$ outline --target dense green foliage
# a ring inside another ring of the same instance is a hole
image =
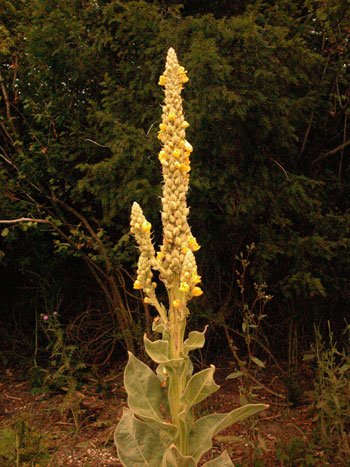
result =
[[[255,257],[251,259],[251,284],[265,281],[274,298],[268,306],[270,333],[283,340],[292,318],[302,333],[312,332],[311,321],[325,322],[329,319],[341,325],[350,298],[349,221],[349,130],[350,74],[349,69],[350,3],[331,0],[206,2],[147,1],[70,0],[62,3],[56,0],[0,1],[0,219],[34,218],[45,221],[28,226],[27,222],[2,225],[0,274],[2,284],[15,284],[17,290],[5,287],[2,315],[8,325],[19,329],[34,323],[34,309],[42,307],[43,297],[60,295],[60,311],[69,321],[84,315],[88,308],[110,312],[93,324],[101,330],[97,337],[100,343],[107,325],[106,352],[113,352],[115,338],[132,349],[140,341],[139,322],[149,323],[148,311],[130,294],[136,253],[128,232],[131,201],[142,201],[146,216],[158,232],[160,180],[157,133],[162,95],[157,83],[167,49],[174,46],[191,79],[184,94],[189,138],[194,147],[190,197],[192,229],[202,246],[198,256],[205,292],[198,309],[218,324],[217,315],[223,315],[227,324],[234,325],[240,296],[235,277],[236,256],[248,244],[255,243]],[[194,309],[193,319],[200,319]]]

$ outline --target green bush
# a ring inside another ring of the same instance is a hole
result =
[[[157,229],[159,225],[159,176],[156,168],[156,123],[160,115],[157,77],[161,71],[161,60],[170,44],[176,48],[193,78],[185,93],[187,115],[192,124],[188,134],[196,149],[193,158],[194,172],[190,195],[192,224],[203,246],[199,256],[208,296],[202,302],[231,309],[231,326],[237,317],[238,288],[234,284],[234,259],[245,244],[256,243],[256,254],[252,261],[250,294],[254,296],[253,281],[269,283],[275,299],[270,309],[271,323],[286,335],[291,317],[299,325],[301,335],[310,335],[313,320],[324,320],[344,314],[345,304],[349,302],[349,217],[347,213],[349,193],[346,130],[349,78],[345,65],[347,57],[348,0],[339,4],[330,0],[321,5],[315,0],[281,1],[277,8],[269,2],[252,0],[236,5],[230,2],[186,2],[182,8],[177,2],[124,1],[20,2],[3,2],[0,13],[1,97],[3,103],[0,120],[3,141],[0,162],[0,202],[2,219],[32,217],[46,221],[35,226],[46,234],[33,237],[31,249],[18,255],[20,236],[15,224],[6,224],[0,243],[3,272],[10,263],[16,272],[23,261],[40,277],[42,270],[32,262],[34,255],[52,257],[52,242],[57,256],[78,255],[77,270],[85,266],[89,273],[78,279],[93,291],[91,300],[105,302],[119,343],[135,350],[145,312],[131,296],[126,299],[125,287],[136,260],[133,242],[130,238],[128,215],[132,199],[145,202],[147,217]],[[91,288],[88,274],[92,274],[97,288]],[[214,318],[217,310],[209,306],[208,313]]]

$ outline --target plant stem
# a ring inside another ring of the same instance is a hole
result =
[[[170,359],[179,359],[183,357],[183,346],[186,323],[185,304],[183,303],[179,306],[174,306],[174,301],[180,302],[181,298],[181,293],[179,290],[180,279],[178,275],[174,280],[173,285],[169,292],[169,309],[170,331],[169,337]],[[187,438],[184,430],[183,423],[179,417],[181,410],[181,399],[186,383],[185,373],[182,368],[175,368],[171,371],[173,372],[169,389],[169,400],[172,419],[172,423],[178,428],[178,435],[175,443],[182,455],[186,455],[187,449]]]

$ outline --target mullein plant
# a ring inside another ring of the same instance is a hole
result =
[[[131,231],[137,241],[140,252],[137,275],[133,288],[143,290],[144,301],[155,308],[158,314],[153,323],[153,331],[162,335],[159,340],[151,341],[145,334],[144,339],[145,351],[157,365],[156,373],[130,352],[124,375],[124,383],[128,398],[128,408],[124,408],[123,414],[114,434],[119,458],[124,466],[181,467],[197,466],[203,454],[211,448],[213,436],[228,427],[268,407],[263,404],[249,404],[227,413],[207,415],[195,420],[193,407],[220,388],[214,381],[213,376],[215,369],[213,365],[195,374],[189,355],[192,350],[202,348],[205,342],[205,332],[191,331],[185,339],[186,321],[189,315],[188,302],[203,293],[200,286],[201,278],[198,274],[194,253],[200,248],[188,224],[189,209],[186,200],[189,184],[190,158],[193,148],[184,135],[189,125],[183,115],[181,91],[188,79],[186,70],[179,65],[175,51],[170,47],[167,56],[165,71],[160,77],[159,84],[165,88],[165,99],[158,137],[162,144],[159,156],[164,178],[162,205],[163,242],[157,252],[152,241],[152,226],[146,219],[139,204],[133,203],[131,214]],[[159,280],[163,282],[168,295],[167,307],[158,300],[156,293],[157,284],[154,280],[152,271],[156,271]],[[219,457],[204,464],[208,466],[233,466],[229,456],[225,450]]]

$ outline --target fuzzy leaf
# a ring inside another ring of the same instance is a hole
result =
[[[193,366],[191,361],[188,356],[183,359],[179,359],[169,360],[161,364],[159,364],[156,370],[159,379],[162,381],[164,378],[165,373],[176,371],[185,371],[187,380],[190,378],[193,372]]]
[[[203,417],[195,422],[192,427],[189,434],[189,452],[196,460],[198,462],[201,456],[212,447],[212,439],[216,434],[235,423],[239,422],[269,407],[268,405],[262,404],[247,404],[228,413],[220,414],[213,414]]]
[[[124,408],[122,417],[115,431],[114,438],[118,453],[119,458],[125,467],[158,467],[161,465],[163,454],[171,442],[161,438],[159,430],[136,418],[131,410]]]
[[[262,368],[265,368],[265,363],[260,360],[260,359],[256,357],[252,357],[252,361],[258,366]]]
[[[205,333],[208,327],[206,325],[203,332],[195,331],[190,332],[187,339],[184,341],[183,354],[187,356],[189,352],[189,351],[203,347],[205,342]]]
[[[234,465],[231,460],[226,450],[220,455],[220,456],[210,461],[206,462],[203,466],[204,467],[234,467]]]
[[[183,456],[179,451],[177,447],[173,443],[167,450],[164,454],[163,460],[161,466],[162,467],[196,467],[195,459],[191,456]]]
[[[129,352],[129,360],[124,372],[124,383],[126,391],[128,395],[128,405],[137,415],[142,416],[160,421],[162,421],[162,415],[160,411],[160,404],[162,397],[162,390],[160,380],[148,366],[136,358],[133,354]]]
[[[245,374],[243,373],[245,372],[240,371],[236,371],[236,372],[230,374],[225,378],[228,379],[234,379],[239,377]]]
[[[169,345],[168,341],[164,340],[157,340],[153,342],[147,338],[146,334],[145,333],[144,338],[145,350],[152,360],[159,364],[163,363],[169,360],[168,349]]]
[[[169,336],[169,330],[167,326],[165,324],[162,318],[157,319],[159,320],[154,320],[152,324],[152,330],[161,334],[162,334],[163,338],[163,340],[167,340]],[[167,312],[163,304],[160,305],[163,310],[165,315],[166,315]]]
[[[190,408],[203,400],[211,394],[217,391],[220,387],[213,381],[213,376],[215,368],[212,364],[211,367],[201,371],[192,376],[188,382],[184,392],[181,398],[181,401],[183,405],[183,413],[187,413]]]

